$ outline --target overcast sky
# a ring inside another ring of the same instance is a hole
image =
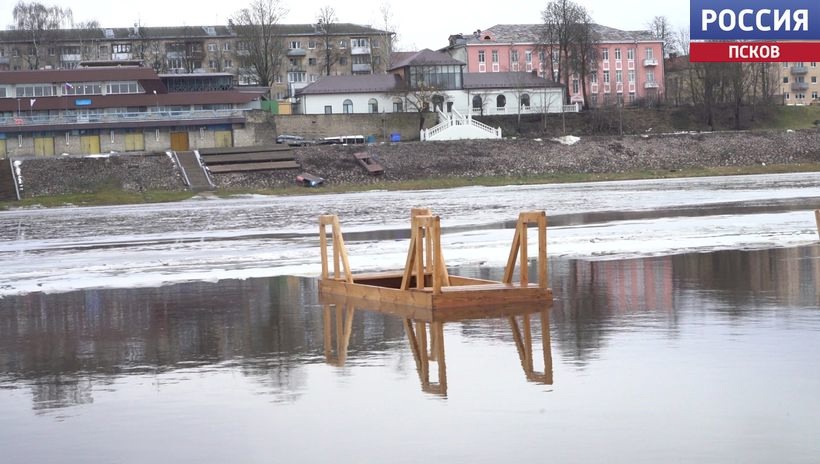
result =
[[[429,48],[434,49],[445,46],[449,35],[457,33],[469,33],[479,29],[486,29],[496,24],[541,23],[541,12],[548,2],[544,0],[513,0],[509,3],[483,0],[461,1],[443,0],[282,0],[288,12],[283,23],[313,23],[319,9],[327,4],[333,6],[340,22],[348,22],[382,28],[384,24],[379,11],[383,3],[390,7],[401,50]],[[126,27],[138,22],[146,26],[201,25],[222,25],[239,9],[249,4],[251,0],[239,0],[232,2],[212,0],[40,0],[43,4],[72,8],[75,21],[97,20],[103,27]],[[688,26],[689,0],[648,1],[644,0],[576,0],[588,9],[597,23],[620,29],[644,29],[651,18],[657,15],[667,16],[675,29]],[[12,23],[12,11],[15,0],[1,3],[0,24],[5,28]]]

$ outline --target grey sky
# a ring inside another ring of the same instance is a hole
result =
[[[330,5],[335,8],[339,21],[383,27],[383,21],[380,17],[380,8],[383,3],[389,5],[400,41],[399,46],[403,49],[439,48],[446,45],[448,36],[455,33],[469,33],[478,29],[486,29],[496,24],[541,23],[541,12],[546,4],[545,0],[514,0],[509,4],[484,0],[465,2],[442,0],[389,1],[333,0],[284,0],[283,4],[289,11],[284,21],[290,23],[312,23],[322,5]],[[40,0],[45,4],[71,8],[76,22],[97,19],[104,27],[126,27],[138,22],[146,26],[224,24],[237,9],[249,4],[249,0],[230,2],[211,0],[188,1],[166,0],[113,1],[108,0]],[[667,16],[675,29],[688,26],[689,0],[676,0],[649,2],[645,0],[579,0],[591,13],[595,22],[621,29],[643,29],[651,18],[657,15]],[[0,23],[4,28],[12,22],[13,1],[8,1],[0,11]]]

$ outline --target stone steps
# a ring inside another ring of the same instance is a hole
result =
[[[12,174],[12,167],[8,158],[0,158],[0,201],[12,201],[17,200],[17,195],[14,183],[14,178]]]

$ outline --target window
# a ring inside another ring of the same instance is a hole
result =
[[[498,52],[497,50],[493,50],[492,53],[492,62],[495,63],[499,63]]]
[[[305,82],[305,78],[306,74],[304,71],[295,71],[291,72],[287,73],[289,83]]]
[[[635,83],[636,77],[635,71],[634,70],[630,70],[629,72],[628,70],[628,78],[630,83]]]
[[[371,113],[377,113],[379,112],[378,107],[378,102],[376,99],[372,98],[368,100],[368,112]]]
[[[290,41],[289,46],[290,49],[296,49],[301,48],[300,45],[300,41]]]
[[[123,54],[130,53],[131,51],[131,44],[116,44],[112,45],[112,53],[117,54]]]
[[[817,83],[817,76],[812,76],[811,79],[811,83],[813,83],[813,84]]]
[[[351,100],[350,99],[346,99],[343,103],[343,113],[348,114],[353,113],[353,104]]]
[[[539,51],[539,61],[543,64],[546,60],[546,52],[542,50],[543,51]]]
[[[621,60],[621,50],[620,48],[616,48],[614,49],[615,55],[615,60]]]
[[[530,96],[527,94],[522,94],[520,99],[521,105],[524,108],[529,108],[530,106]]]
[[[791,97],[790,96],[788,92],[787,92],[783,94],[784,99],[787,100]]]
[[[368,46],[368,40],[365,38],[354,38],[352,39],[351,40],[351,45],[352,47],[361,48],[367,48]]]
[[[572,92],[575,94],[579,93],[579,80],[577,79],[573,79],[572,82]]]
[[[57,94],[56,86],[49,84],[36,84],[32,85],[17,85],[15,89],[16,97],[45,97],[58,95]]]
[[[812,99],[817,100],[818,98],[818,92],[814,91],[816,92],[812,92]]]
[[[477,95],[473,97],[472,102],[472,108],[475,110],[481,110],[483,106],[482,98]]]
[[[532,51],[528,50],[526,51],[525,52],[525,62],[528,63],[532,63]]]
[[[315,40],[309,40],[308,44],[308,48],[310,49],[314,49],[316,48],[316,44]]]
[[[231,46],[229,42],[225,42],[223,45],[223,50],[225,51],[229,51],[231,50]]]
[[[603,71],[603,77],[605,85],[610,83],[610,71]]]
[[[498,95],[496,99],[496,104],[497,108],[504,108],[506,105],[506,97],[503,95]]]
[[[511,61],[514,62],[518,62],[519,60],[519,55],[517,50],[512,50],[511,53]]]
[[[143,93],[143,91],[139,85],[136,81],[124,81],[120,82],[115,82],[108,84],[106,89],[108,94],[130,94]],[[66,85],[65,88],[69,88]]]
[[[785,84],[789,82],[789,80],[788,76],[784,77],[783,78],[783,83]]]
[[[597,73],[594,73],[590,75],[590,83],[595,84],[597,84],[598,79],[597,78]]]
[[[228,59],[225,59],[224,62],[224,68],[232,68],[232,60]]]
[[[634,60],[635,58],[635,50],[634,48],[631,48],[627,49],[627,59],[630,60]]]
[[[327,105],[325,106],[324,107],[324,113],[327,114],[332,114],[332,106],[328,105]]]
[[[654,71],[647,71],[646,76],[646,81],[652,83],[656,82],[655,81],[654,75]]]
[[[654,52],[652,48],[646,48],[645,51],[645,56],[647,60],[653,60],[654,58]]]
[[[311,83],[316,82],[318,78],[317,75],[313,74],[310,74],[310,81]]]
[[[397,97],[393,99],[393,112],[403,112],[403,103],[401,99]]]
[[[485,63],[485,51],[483,50],[479,50],[478,53],[478,62],[481,63]]]
[[[339,43],[339,48],[342,49],[346,49],[347,45],[347,41],[343,40],[342,39]]]
[[[56,55],[56,51],[55,47],[49,47],[48,49],[48,53],[50,56],[54,56]]]
[[[339,60],[339,64],[343,66],[346,65],[347,65],[347,57],[340,57]]]
[[[209,60],[209,68],[213,69],[217,69],[219,64],[218,60]]]
[[[313,66],[315,66],[317,63],[317,59],[315,58],[308,58],[308,65]]]
[[[608,48],[603,48],[602,51],[602,60],[609,60],[609,57]]]
[[[636,99],[636,95],[635,92],[630,92],[629,95],[629,100],[627,100],[631,103],[634,103]]]
[[[376,55],[375,57],[374,55],[372,61],[374,65],[380,65],[381,63],[381,56]]]
[[[813,68],[815,68],[817,66],[817,62],[811,62],[810,66]]]
[[[207,50],[210,52],[216,52],[218,47],[216,43],[208,43],[207,46]]]
[[[616,83],[622,83],[622,71],[618,70],[617,70],[615,74],[616,78]]]

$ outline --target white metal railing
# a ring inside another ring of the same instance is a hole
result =
[[[0,126],[52,125],[57,124],[83,124],[104,122],[108,123],[144,121],[192,120],[238,117],[244,117],[244,113],[251,109],[232,109],[230,110],[210,110],[143,112],[106,113],[92,114],[85,113],[77,114],[45,115],[32,115],[24,114],[0,117]]]
[[[648,58],[643,60],[643,65],[646,66],[656,66],[658,65],[658,61],[656,59],[652,58]]]
[[[563,105],[562,109],[564,113],[571,112],[579,112],[580,110],[580,103],[576,103],[569,105]]]

